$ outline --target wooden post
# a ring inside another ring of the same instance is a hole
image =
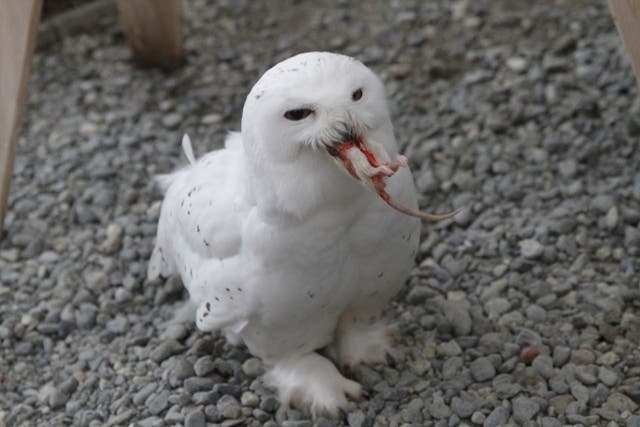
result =
[[[638,83],[640,84],[640,0],[609,0],[608,2],[610,11],[622,40],[629,58]]]
[[[150,66],[171,69],[181,64],[184,60],[181,15],[181,5],[179,0],[118,0],[117,2],[121,21],[130,47],[137,62],[143,66]]]
[[[13,166],[14,150],[20,124],[26,96],[26,89],[35,42],[42,6],[42,0],[3,0],[0,10],[0,236],[2,230],[7,204]]]

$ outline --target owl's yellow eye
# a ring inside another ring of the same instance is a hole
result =
[[[363,90],[360,88],[358,89],[352,93],[352,99],[353,101],[357,101],[361,99],[363,95]]]
[[[284,117],[289,120],[294,121],[298,121],[303,119],[307,117],[314,112],[313,110],[309,109],[293,109],[295,110],[290,110],[285,112]]]

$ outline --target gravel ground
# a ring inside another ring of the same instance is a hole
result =
[[[6,232],[0,244],[0,425],[13,426],[174,426],[423,426],[573,425],[640,426],[640,295],[637,272],[640,268],[640,98],[604,1],[369,1],[357,6],[345,1],[190,1],[186,12],[187,66],[171,74],[136,69],[116,24],[110,32],[72,36],[37,53],[34,62],[23,132],[18,146]],[[159,214],[159,195],[150,178],[184,163],[178,146],[182,133],[188,130],[199,154],[220,146],[227,129],[238,129],[243,99],[261,72],[278,61],[303,50],[331,50],[354,55],[372,66],[386,80],[398,138],[411,161],[424,203],[433,212],[463,206],[464,214],[445,224],[425,224],[417,267],[387,316],[396,320],[405,356],[390,367],[359,367],[352,375],[368,389],[369,399],[358,403],[339,420],[311,419],[308,413],[282,408],[260,379],[262,365],[243,348],[228,345],[219,336],[197,332],[191,324],[165,326],[186,295],[177,280],[149,284],[144,277]]]

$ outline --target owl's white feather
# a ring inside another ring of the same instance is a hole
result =
[[[381,311],[405,280],[412,267],[420,233],[418,220],[397,212],[361,183],[377,171],[359,166],[357,179],[341,170],[327,150],[350,137],[360,136],[384,163],[399,156],[381,81],[365,66],[352,58],[330,53],[314,52],[295,56],[269,69],[250,91],[243,110],[241,133],[229,134],[225,148],[195,159],[188,139],[182,144],[190,165],[161,179],[166,189],[159,222],[157,240],[149,266],[149,278],[179,274],[197,308],[196,323],[203,330],[220,329],[245,343],[252,354],[262,358],[270,369],[266,376],[285,402],[309,407],[316,413],[334,413],[348,404],[346,397],[359,398],[362,387],[342,376],[332,361],[316,352],[325,347],[339,365],[384,361],[389,345],[386,329],[379,321]],[[382,184],[394,201],[415,209],[418,199],[409,169],[396,169]],[[296,109],[312,111],[300,120],[290,120]]]

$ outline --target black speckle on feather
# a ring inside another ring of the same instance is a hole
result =
[[[217,301],[221,301],[219,299],[219,297],[215,296],[215,300]]]
[[[228,292],[230,292],[230,288],[229,289],[228,287],[224,289]]]
[[[198,224],[196,227],[197,232],[200,233],[200,227]]]
[[[210,311],[211,304],[209,303],[211,302],[206,302],[205,306],[207,311]]]
[[[207,312],[203,313],[203,318],[208,316],[208,314],[210,313]]]
[[[380,272],[377,276],[378,278],[382,278],[384,276],[384,272]]]
[[[205,246],[209,247],[209,242],[207,240],[203,240],[203,241],[205,245]]]

